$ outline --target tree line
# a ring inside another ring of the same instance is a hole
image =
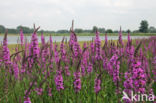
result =
[[[156,28],[154,26],[150,26],[150,28],[147,20],[142,20],[140,24],[140,28],[139,26],[138,30],[136,30],[132,31],[128,29],[129,30],[122,30],[123,33],[131,32],[136,33],[156,33]],[[29,34],[33,32],[33,28],[31,28],[24,26],[21,25],[16,27],[15,29],[11,28],[7,28],[5,26],[1,25],[0,26],[0,33],[4,33],[6,29],[8,30],[8,33],[14,34],[18,34],[21,28],[23,31],[23,33],[25,33]],[[118,30],[106,29],[103,27],[102,28],[95,26],[93,26],[92,29],[88,29],[87,31],[87,29],[83,29],[79,28],[74,29],[76,33],[93,33],[97,30],[101,33],[107,33],[105,32],[110,33],[116,33],[120,32]],[[47,33],[68,33],[71,31],[67,30],[59,30],[55,31],[45,30],[40,30],[37,32],[42,33],[42,32]]]

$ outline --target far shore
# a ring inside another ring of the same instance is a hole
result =
[[[131,36],[156,36],[156,33],[130,33]],[[56,33],[51,34],[45,33],[44,36],[51,36],[49,35],[54,36],[70,36],[70,33],[58,33],[60,34]],[[93,33],[76,33],[78,37],[79,36],[95,36],[95,34]],[[118,36],[118,33],[107,33],[107,36]],[[8,36],[19,36],[19,34],[9,34],[8,32]],[[129,34],[127,33],[123,33],[123,36],[127,36]],[[104,33],[100,33],[100,36],[104,36],[105,34]],[[23,34],[26,36],[31,36],[31,34]],[[4,33],[0,33],[0,36],[4,36]],[[42,33],[38,33],[38,36],[42,35],[40,34]]]

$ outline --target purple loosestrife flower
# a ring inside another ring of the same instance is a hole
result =
[[[133,88],[133,80],[130,72],[125,72],[125,76],[124,87],[125,88],[124,91],[129,95],[131,95],[131,92]]]
[[[120,79],[119,76],[120,62],[118,59],[118,58],[117,54],[114,54],[111,59],[109,63],[109,70],[108,70],[111,76],[112,74],[113,78],[113,81],[117,88],[116,89],[116,93],[119,94],[120,90],[119,91],[120,87],[119,89],[119,83]]]
[[[132,63],[133,65],[134,59],[134,53],[135,51],[134,46],[132,46],[128,48],[126,52],[128,56],[128,69],[130,69],[133,67]],[[129,70],[131,71],[133,70]]]
[[[156,55],[153,59],[153,63],[156,64]]]
[[[33,32],[31,40],[32,44],[31,42],[31,47],[33,51],[33,52],[32,55],[33,53],[33,58],[35,58],[35,59],[39,57],[39,48],[37,35],[38,34],[34,33]]]
[[[89,62],[89,64],[87,70],[88,74],[90,74],[93,70],[93,64]]]
[[[151,71],[149,67],[149,63],[148,60],[144,54],[139,54],[143,56],[140,56],[141,60],[142,58],[142,67],[145,72],[146,76],[146,79],[151,80],[151,76],[150,71]],[[141,47],[141,49],[142,49],[142,48]],[[142,51],[142,53],[143,53],[143,52]]]
[[[109,62],[108,65],[108,72],[110,76],[113,76],[113,65],[112,67],[111,62]]]
[[[24,99],[24,103],[31,103],[31,101],[29,97],[25,97]]]
[[[74,73],[74,88],[76,93],[80,91],[81,89],[81,85],[80,72],[78,72],[78,71]]]
[[[56,42],[55,40],[54,51],[54,52],[58,50],[58,44],[57,46]]]
[[[116,67],[116,62],[118,58],[117,54],[114,54],[111,58],[108,64],[108,72],[112,77],[113,75],[114,67]]]
[[[101,60],[102,59],[101,52],[100,47],[101,49],[101,41],[99,37],[99,33],[100,32],[96,31],[96,35],[95,44],[96,52],[95,59],[97,60]]]
[[[52,96],[52,91],[51,93],[52,88],[48,87],[48,96]]]
[[[49,68],[53,69],[51,68],[53,68],[53,43],[51,35],[50,36],[50,50],[49,48],[50,56],[49,60],[50,58],[49,62],[50,62]]]
[[[70,76],[69,66],[68,68],[67,64],[64,68],[65,68],[65,74],[68,76]]]
[[[35,31],[32,35],[31,39],[31,43],[29,45],[29,56],[31,56],[33,57],[28,59],[29,67],[30,68],[31,68],[33,63],[34,63],[37,58],[38,60],[39,54],[39,49],[38,40],[36,32]]]
[[[43,89],[41,88],[36,88],[35,90],[37,93],[37,95],[42,95],[43,91]]]
[[[26,41],[25,43],[25,49],[24,53],[25,57],[27,57],[28,47],[29,45]]]
[[[92,54],[94,54],[94,43],[92,41],[90,45],[91,53]]]
[[[16,63],[13,63],[13,67],[15,79],[18,79],[19,75],[19,71],[18,66]]]
[[[7,42],[8,42],[7,39],[7,33],[6,33],[3,40],[3,60],[5,64],[6,67],[7,65],[11,64],[10,55],[10,53]]]
[[[140,58],[144,57],[143,56],[143,51],[141,47],[140,49]]]
[[[143,45],[144,45],[144,49],[146,53],[148,50],[149,49],[151,49],[147,47],[149,46],[146,46],[145,42]]]
[[[32,47],[32,40],[29,45],[29,56],[33,56],[33,47],[32,49],[33,45]],[[33,58],[28,58],[28,65],[29,63],[28,67],[31,68],[32,68],[32,66],[34,62]]]
[[[22,64],[20,73],[24,73],[27,66],[27,64],[25,63],[23,64]]]
[[[29,96],[31,93],[31,91],[29,91],[29,93],[25,96]],[[29,90],[25,90],[25,95],[28,91]],[[30,85],[32,84],[31,82]]]
[[[128,39],[127,37],[128,41],[125,49],[127,49],[125,51],[127,57],[129,55],[131,47],[132,47],[131,44],[132,40],[131,42],[130,35],[130,33],[128,33]]]
[[[82,62],[87,69],[88,64],[89,54],[87,50],[86,50],[83,55],[83,59]]]
[[[94,52],[95,54],[94,50],[95,52],[94,47],[94,43],[92,41],[90,44],[90,48],[91,54],[90,52],[92,63],[96,62],[95,61],[95,60],[94,57],[95,59]]]
[[[88,57],[89,59],[88,52],[86,50],[83,54],[82,58],[83,57],[82,59],[81,68],[82,77],[83,76],[85,75],[85,71],[87,67],[88,69]]]
[[[133,82],[133,84],[136,86],[134,88],[135,92],[145,93],[146,79],[146,75],[144,70],[141,65],[141,62],[139,61],[135,61],[137,62],[133,64],[132,76]]]
[[[45,45],[45,39],[43,33],[41,35],[41,41],[42,45]]]
[[[2,66],[3,60],[3,49],[1,45],[0,47],[0,68]]]
[[[96,77],[95,79],[94,90],[96,94],[101,90],[101,82],[100,78]]]
[[[119,78],[120,80],[119,75],[120,63],[120,61],[116,61],[116,64],[113,66],[115,67],[113,71],[113,82],[114,82],[116,86],[118,86]]]
[[[52,57],[53,48],[53,45],[52,36],[50,34],[50,53]]]
[[[135,39],[137,40],[135,42],[137,46],[139,44],[139,40]]]
[[[46,48],[42,50],[41,58],[42,56],[41,60],[42,58],[42,63],[44,63],[45,65],[46,61],[47,52],[47,48]]]
[[[57,89],[59,91],[64,89],[63,84],[63,78],[61,72],[61,70],[57,70],[55,77],[56,90]]]
[[[105,56],[103,59],[103,68],[108,71],[108,60]]]
[[[47,69],[46,68],[46,63],[47,65],[46,59],[48,56],[48,48],[45,46],[47,46],[46,44],[43,48],[42,50],[41,48],[41,68]]]
[[[49,68],[52,69],[53,67],[53,58],[51,57],[49,61],[50,63]]]
[[[77,38],[75,33],[72,31],[71,31],[70,35],[69,46],[72,47],[75,41],[76,42],[77,42]]]
[[[57,44],[55,43],[54,53],[56,65],[59,61],[59,54],[57,50]]]
[[[32,40],[29,44],[29,56],[33,55],[32,54]]]
[[[15,58],[16,63],[17,62],[21,60],[21,57],[18,53]],[[18,48],[15,48],[15,51],[18,52],[19,51]]]
[[[74,35],[72,31],[70,34],[69,46],[72,47],[72,46],[74,42]]]
[[[20,37],[21,43],[23,46],[24,42],[24,36],[22,28],[20,31]]]
[[[154,68],[152,71],[154,75],[154,79],[156,83],[156,55],[153,60]]]
[[[130,33],[128,33],[128,37],[127,40],[128,38],[127,46],[129,47],[131,42],[130,35]]]
[[[77,58],[79,53],[79,46],[78,42],[74,42],[73,46],[74,58]]]
[[[105,35],[105,44],[107,47],[108,42],[107,33]]]
[[[122,35],[122,31],[120,26],[119,37],[119,45],[120,43],[123,47]]]
[[[85,74],[85,67],[81,62],[81,73],[83,77]]]
[[[78,55],[82,53],[82,51],[80,46],[77,41],[77,37],[76,34],[72,31],[71,30],[71,34],[69,42],[70,47],[73,52],[73,57],[74,59],[78,57]]]
[[[62,41],[60,46],[61,58],[64,62],[66,58],[66,52],[64,48],[65,46],[63,41]]]

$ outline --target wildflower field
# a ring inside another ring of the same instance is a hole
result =
[[[129,99],[123,98],[123,90],[131,98],[131,91],[142,94],[146,94],[150,95],[139,102],[144,103],[150,103],[155,101],[156,97],[150,97],[152,94],[156,96],[156,37],[154,36],[150,37],[147,39],[132,40],[129,32],[125,43],[122,39],[122,33],[120,29],[119,35],[119,39],[116,41],[107,40],[107,33],[104,37],[106,41],[101,42],[98,31],[95,32],[95,38],[91,41],[84,41],[82,47],[77,39],[77,35],[71,29],[70,38],[68,42],[64,36],[61,43],[53,43],[52,35],[49,37],[49,41],[45,43],[44,34],[41,35],[41,44],[38,43],[37,30],[40,28],[34,28],[34,32],[32,34],[31,42],[27,42],[21,29],[20,34],[20,41],[14,48],[8,47],[7,40],[7,31],[4,37],[3,42],[0,47],[0,103],[131,103],[139,101],[139,97],[135,97],[136,101],[133,101]]]

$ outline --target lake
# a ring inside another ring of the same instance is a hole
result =
[[[19,36],[8,36],[8,44],[17,44],[17,41],[19,41]],[[94,38],[96,36],[76,36],[78,37],[78,41],[91,41],[93,37]],[[62,40],[63,36],[52,36],[53,42],[56,42],[54,41],[59,42]],[[131,36],[131,39],[139,39],[148,38],[151,36]],[[108,40],[117,40],[118,38],[118,36],[108,36]],[[26,36],[26,37],[29,42],[31,40],[31,36]],[[45,36],[46,43],[48,40],[49,42],[49,36]],[[100,36],[100,38],[101,40],[105,40],[105,36]],[[4,41],[3,40],[3,36],[0,36],[0,42]],[[38,36],[38,39],[40,43],[41,41],[41,36]],[[67,40],[68,41],[70,37],[71,36],[65,36],[65,37]],[[127,39],[127,36],[122,36],[123,39]]]

